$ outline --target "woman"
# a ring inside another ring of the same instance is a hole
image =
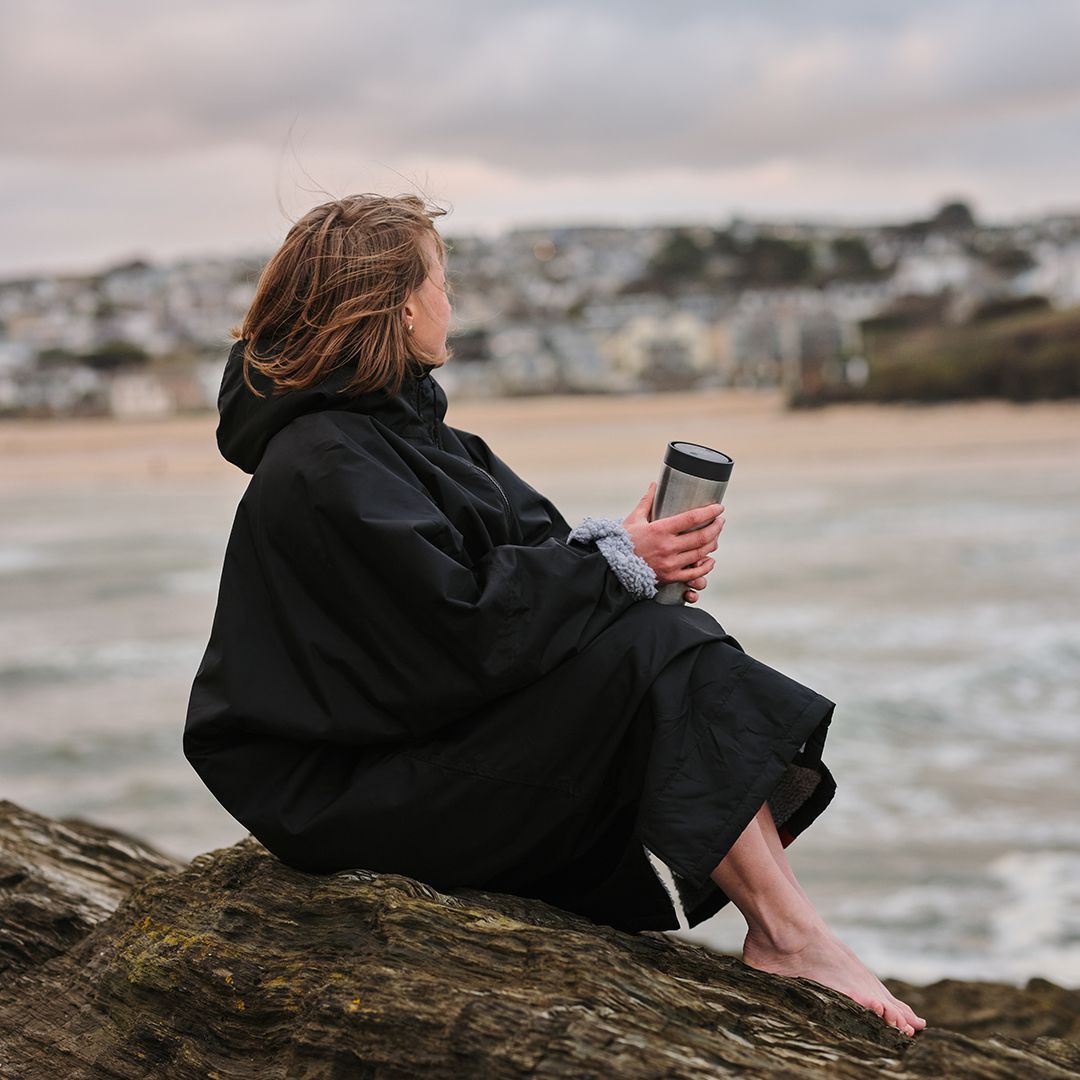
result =
[[[468,886],[532,896],[625,930],[678,928],[678,916],[645,848],[668,864],[690,927],[732,900],[748,920],[744,960],[762,970],[805,976],[842,991],[910,1034],[923,1025],[827,929],[794,878],[783,849],[825,808],[836,787],[820,756],[834,703],[748,656],[711,616],[695,608],[652,603],[657,584],[681,581],[691,605],[705,586],[724,516],[717,505],[650,522],[654,485],[624,520],[587,518],[573,531],[551,502],[516,475],[478,436],[445,424],[447,399],[430,372],[446,362],[450,308],[444,277],[445,250],[429,209],[418,198],[362,195],[326,203],[299,219],[265,270],[224,372],[217,439],[223,455],[251,475],[229,538],[210,641],[194,682],[184,736],[185,754],[217,800],[276,856],[297,868],[322,873],[355,866],[410,875],[442,889]]]

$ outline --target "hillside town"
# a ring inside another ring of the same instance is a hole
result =
[[[860,227],[817,224],[771,224],[735,219],[722,226],[579,227],[519,229],[489,238],[450,235],[449,279],[454,300],[453,358],[437,375],[448,393],[464,396],[655,392],[709,387],[784,388],[791,400],[819,385],[859,386],[870,374],[864,339],[867,325],[916,317],[959,326],[992,309],[1035,303],[1063,310],[1080,304],[1080,214],[1060,215],[1009,225],[983,225],[965,202],[952,201],[923,221]],[[138,259],[91,274],[0,281],[0,416],[106,415],[138,418],[213,408],[232,328],[240,322],[253,294],[263,257],[186,259],[161,266]]]

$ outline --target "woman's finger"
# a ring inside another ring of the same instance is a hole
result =
[[[721,515],[711,524],[701,528],[687,532],[676,533],[669,538],[672,553],[683,554],[698,549],[705,551],[712,550],[723,527],[724,520]]]
[[[679,534],[684,534],[689,531],[696,531],[711,524],[717,516],[723,513],[724,507],[720,504],[713,503],[707,506],[694,508],[668,517],[657,519],[664,522]]]
[[[670,574],[670,578],[676,580],[683,580],[688,583],[696,579],[702,579],[715,568],[716,562],[712,557],[706,557],[693,564],[673,568]],[[676,575],[687,574],[692,575],[683,579]]]

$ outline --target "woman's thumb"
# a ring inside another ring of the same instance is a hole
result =
[[[638,509],[644,512],[647,517],[651,510],[655,491],[656,483],[652,482],[639,502]]]
[[[631,512],[627,516],[623,522],[635,522],[640,519],[647,522],[649,518],[655,485],[653,482]]]

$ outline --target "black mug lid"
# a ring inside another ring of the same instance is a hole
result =
[[[722,452],[701,445],[682,441],[671,441],[668,446],[664,459],[665,464],[681,472],[705,479],[716,481],[728,481],[731,475],[734,460]]]

